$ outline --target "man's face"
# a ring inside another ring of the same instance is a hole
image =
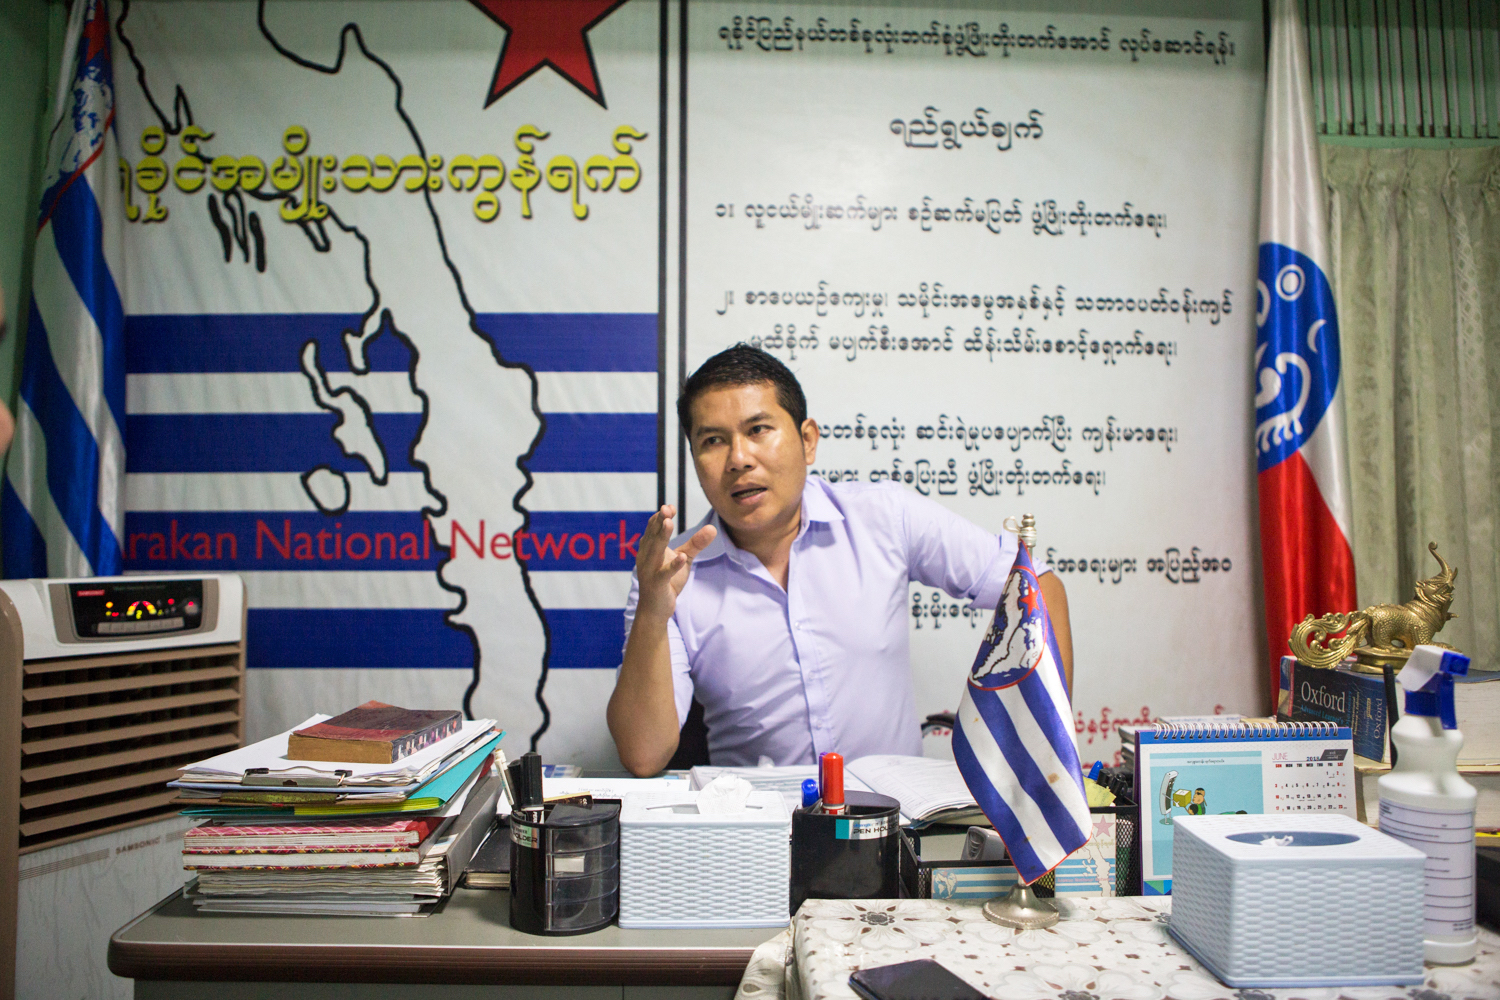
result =
[[[1192,800],[1193,804],[1203,804],[1205,800],[1205,794],[1204,789],[1195,789]]]
[[[774,386],[770,382],[710,389],[693,402],[691,442],[695,466],[702,490],[717,513],[741,545],[788,530],[799,520],[800,503],[808,466],[815,460],[818,426],[809,419],[798,429],[789,413],[778,402]]]

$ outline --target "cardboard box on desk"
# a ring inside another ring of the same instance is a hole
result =
[[[1291,987],[1409,985],[1423,982],[1423,914],[1425,854],[1419,850],[1362,825],[1349,816],[1331,814],[1181,815],[1174,819],[1173,900],[1169,931],[1228,987]]]
[[[1489,832],[1500,831],[1500,764],[1482,765],[1460,765],[1457,773],[1478,792],[1475,816],[1476,829]],[[1393,770],[1390,764],[1381,764],[1355,756],[1357,804],[1356,818],[1370,826],[1378,826],[1379,806],[1379,779]]]
[[[790,872],[790,815],[779,792],[751,791],[743,814],[705,815],[697,810],[699,791],[633,793],[626,795],[620,819],[620,898],[619,925],[623,928],[737,928],[782,926],[787,922]]]
[[[1039,895],[1065,897],[1139,895],[1138,807],[1121,794],[1114,805],[1090,808],[1094,830],[1089,844],[1065,860],[1059,867],[1035,883]],[[902,830],[901,877],[903,894],[909,898],[956,899],[988,899],[1007,893],[1019,878],[1015,868],[1007,861],[977,861],[960,859],[968,827],[933,826],[921,831]]]

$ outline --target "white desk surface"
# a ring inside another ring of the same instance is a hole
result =
[[[1428,966],[1423,985],[1308,989],[1235,989],[1224,986],[1165,932],[1170,897],[1074,898],[1059,901],[1064,918],[1052,928],[1022,932],[986,921],[977,902],[932,900],[808,900],[796,915],[793,934],[783,934],[758,949],[735,1000],[857,1000],[847,980],[853,970],[927,958],[934,959],[988,996],[1010,1000],[1435,1000],[1500,999],[1500,935],[1481,928],[1479,958],[1464,966]]]

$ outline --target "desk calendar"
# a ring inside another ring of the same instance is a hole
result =
[[[1182,815],[1339,813],[1356,816],[1351,730],[1328,723],[1231,723],[1157,724],[1154,729],[1140,731],[1136,761],[1136,788],[1141,807],[1140,835],[1143,891],[1147,896],[1171,893],[1171,865],[1174,819]]]

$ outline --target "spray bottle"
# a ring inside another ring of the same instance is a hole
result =
[[[1457,757],[1464,740],[1456,725],[1452,677],[1468,673],[1469,657],[1437,646],[1416,646],[1396,679],[1405,692],[1405,711],[1390,733],[1398,751],[1392,771],[1379,779],[1380,830],[1426,853],[1425,872],[1425,959],[1432,964],[1458,964],[1474,958],[1478,946],[1475,925],[1475,810],[1478,792],[1457,773]]]

